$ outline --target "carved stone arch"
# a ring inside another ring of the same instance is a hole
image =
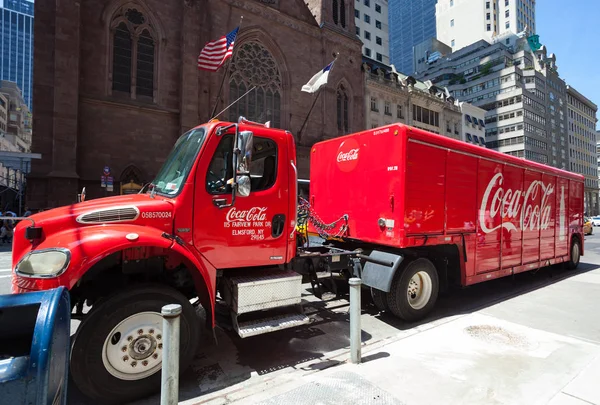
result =
[[[233,58],[234,64],[237,59],[237,54],[245,43],[254,42],[259,44],[269,52],[276,64],[279,74],[281,85],[280,124],[281,128],[289,128],[290,96],[290,89],[291,79],[286,58],[280,47],[273,39],[268,32],[261,27],[257,26],[250,26],[241,31],[236,39],[235,54]],[[230,82],[234,74],[233,68],[227,81]],[[228,104],[236,99],[228,100]],[[232,96],[227,92],[229,99]]]
[[[137,184],[144,184],[144,178],[141,170],[134,164],[130,164],[122,171],[119,180],[122,183],[128,183],[132,181]]]
[[[166,42],[166,31],[161,21],[151,10],[145,3],[144,0],[111,0],[105,7],[102,14],[101,21],[106,28],[111,28],[110,26],[114,16],[119,9],[127,7],[136,8],[149,19],[149,25],[151,25],[157,36],[156,39],[162,43]]]

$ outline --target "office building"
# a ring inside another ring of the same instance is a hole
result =
[[[390,63],[394,65],[397,70],[406,74],[412,74],[414,65],[413,62],[413,47],[426,39],[436,37],[436,25],[435,8],[436,0],[389,0]]]
[[[452,53],[452,48],[435,38],[429,38],[416,45],[413,48],[413,73],[417,74],[428,69],[429,65],[451,53]]]
[[[545,46],[540,45],[536,37],[525,37],[522,33],[518,35],[508,33],[496,39],[493,44],[481,40],[429,65],[429,69],[416,76],[422,80],[430,80],[440,87],[447,86],[452,96],[459,100],[468,102],[486,110],[485,121],[485,134],[487,147],[516,156],[565,169],[569,168],[567,121],[567,104],[566,85],[559,76],[555,54],[548,55]]]
[[[569,142],[569,157],[570,171],[581,174],[585,176],[584,211],[589,215],[598,215],[600,210],[598,203],[598,183],[596,141],[597,106],[571,86],[567,85],[568,126]]]
[[[462,129],[461,133],[462,135],[461,139],[466,142],[484,147],[486,147],[485,132],[485,115],[486,111],[483,109],[466,102],[457,101],[456,103],[460,109],[462,116]]]
[[[1,134],[4,138],[14,145],[15,150],[21,152],[29,152],[31,147],[32,135],[32,116],[22,96],[22,93],[16,83],[7,81],[0,81],[0,104],[6,99],[6,130]],[[0,115],[4,109],[0,108]]]
[[[535,34],[535,0],[438,0],[436,7],[436,25],[437,39],[442,42],[451,46],[454,52],[480,40],[492,41],[494,37],[502,35],[509,32],[516,33],[526,30],[528,35]]]
[[[368,128],[374,128],[398,122],[456,139],[464,139],[461,130],[462,113],[460,108],[443,88],[438,87],[429,82],[424,82],[417,80],[413,77],[397,72],[391,67],[363,57],[363,73],[365,81],[365,115]]]
[[[389,65],[389,36],[388,13],[388,0],[355,0],[355,16],[356,34],[364,44],[362,50],[363,55]]]
[[[30,111],[32,107],[33,68],[33,37],[34,3],[28,0],[0,0],[0,80],[15,82],[23,92],[23,97]]]

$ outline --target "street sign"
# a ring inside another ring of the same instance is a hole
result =
[[[113,177],[109,176],[106,179],[106,183],[107,191],[113,191]]]
[[[110,176],[110,168],[107,166],[105,166],[103,170],[104,177],[105,176]]]
[[[101,176],[101,187],[103,187],[103,188],[107,186],[106,181],[106,176],[102,175],[104,176]]]

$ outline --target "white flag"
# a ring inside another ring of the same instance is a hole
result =
[[[313,76],[309,81],[309,82],[302,87],[302,91],[310,93],[313,93],[319,89],[323,85],[327,83],[329,73],[334,64],[335,60],[334,60],[323,69]]]

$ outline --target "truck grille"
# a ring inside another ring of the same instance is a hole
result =
[[[77,218],[77,222],[82,223],[91,223],[91,224],[120,222],[136,220],[139,215],[139,210],[135,207],[130,206],[128,207],[124,207],[105,209],[93,211],[81,215]]]

